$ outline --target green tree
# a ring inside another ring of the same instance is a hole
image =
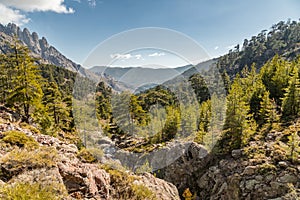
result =
[[[294,69],[292,73],[292,77],[290,78],[288,88],[286,88],[286,92],[284,95],[283,101],[282,104],[282,113],[284,118],[295,117],[296,117],[299,115],[300,109],[300,85],[298,68],[296,67],[294,67]]]
[[[241,77],[236,77],[229,91],[227,98],[227,103],[226,118],[224,126],[225,134],[223,137],[224,147],[225,150],[239,148],[246,142],[255,127],[255,124],[251,118],[251,116],[249,113],[250,109],[249,105],[245,100],[245,94],[243,89],[241,85]]]
[[[271,124],[277,123],[279,120],[279,115],[278,115],[276,107],[277,107],[275,101],[270,99],[269,95],[271,94],[267,91],[265,91],[262,97],[262,101],[260,102],[260,106],[258,122],[259,125],[267,124],[271,126],[273,125]]]
[[[31,113],[35,111],[37,107],[41,106],[41,102],[43,94],[41,86],[42,80],[38,67],[35,63],[35,59],[29,56],[29,52],[28,48],[21,46],[17,41],[11,48],[12,51],[8,54],[8,58],[12,67],[13,71],[12,80],[12,86],[9,92],[7,101],[9,105],[20,111],[20,112],[24,117],[23,121],[30,122]]]
[[[63,100],[62,95],[56,83],[55,82],[51,82],[47,84],[46,85],[44,92],[43,102],[45,105],[47,112],[50,117],[52,117],[55,127],[62,129],[67,129],[68,126],[67,119],[69,116],[67,105]]]

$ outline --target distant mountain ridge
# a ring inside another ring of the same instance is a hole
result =
[[[188,70],[194,66],[191,65],[181,66],[183,67],[170,68],[166,68],[132,67],[114,67],[96,66],[90,69],[93,72],[98,75],[105,75],[111,77],[116,80],[125,84],[130,88],[134,90],[138,88],[147,88],[155,86],[163,83],[166,81],[170,80]]]

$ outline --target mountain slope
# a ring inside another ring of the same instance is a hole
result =
[[[133,89],[141,88],[146,89],[163,83],[166,81],[170,80],[184,72],[192,67],[191,65],[184,66],[175,68],[154,68],[132,67],[114,67],[96,66],[90,69],[93,72],[99,75],[104,74],[109,76]]]
[[[51,64],[62,67],[75,72],[79,70],[82,67],[67,58],[54,47],[48,44],[47,40],[42,36],[41,40],[36,32],[30,33],[26,27],[22,31],[17,25],[9,23],[6,27],[0,24],[0,53],[5,53],[7,48],[5,43],[8,41],[12,41],[13,37],[17,36],[19,40],[21,40],[24,45],[28,46],[32,53],[36,57],[40,57],[43,59],[42,62],[47,64]]]

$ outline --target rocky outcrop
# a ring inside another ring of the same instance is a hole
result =
[[[185,188],[190,188],[192,194],[196,193],[199,199],[208,199],[212,200],[227,199],[237,200],[246,199],[276,199],[280,200],[289,199],[300,199],[300,158],[293,163],[285,156],[286,145],[280,141],[283,136],[282,132],[271,131],[266,137],[268,141],[252,141],[248,146],[243,149],[237,149],[232,151],[231,155],[224,156],[220,158],[209,154],[204,157],[198,155],[205,155],[204,147],[197,144],[193,144],[187,149],[186,153],[173,163],[158,172],[159,177],[174,184],[179,190],[181,195]]]
[[[141,184],[146,186],[152,191],[156,191],[156,197],[157,199],[170,200],[180,200],[177,189],[174,185],[170,183],[154,177],[152,174],[148,173],[144,173],[141,177],[140,175],[140,179],[135,181],[135,184]]]
[[[36,32],[31,33],[27,28],[22,29],[13,23],[9,23],[6,27],[0,24],[0,44],[1,50],[4,54],[7,51],[6,42],[12,41],[13,37],[17,36],[19,40],[21,40],[24,45],[28,46],[32,53],[34,57],[42,58],[41,62],[58,66],[65,68],[72,71],[76,72],[82,67],[69,59],[68,59],[55,48],[49,45],[46,38],[42,37],[41,40]]]
[[[111,174],[103,168],[101,163],[84,163],[78,156],[79,151],[77,146],[48,135],[44,135],[34,131],[34,127],[28,125],[24,127],[19,124],[19,116],[11,110],[0,105],[0,190],[2,186],[12,185],[19,183],[29,183],[27,184],[38,183],[47,186],[51,185],[55,190],[58,196],[65,199],[114,199],[111,194],[121,190],[112,186],[111,178]],[[172,200],[176,200],[180,199],[176,187],[172,184],[157,178],[150,174],[146,174],[137,176],[130,172],[125,171],[121,173],[128,173],[128,177],[131,177],[135,179],[133,183],[138,185],[140,184],[151,190],[154,195],[159,199]],[[19,131],[34,139],[38,144],[38,149],[20,149],[6,144],[1,141],[7,131]],[[24,158],[23,154],[35,159]],[[38,157],[31,157],[34,153]],[[23,153],[20,158],[18,153]],[[105,158],[106,161],[111,158]],[[0,191],[0,199],[1,197],[1,189]],[[125,186],[130,188],[130,185]]]

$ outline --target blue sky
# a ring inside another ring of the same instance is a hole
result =
[[[208,53],[212,58],[227,53],[229,48],[238,43],[242,43],[245,38],[249,38],[264,29],[268,29],[274,24],[282,20],[286,21],[289,18],[297,21],[300,17],[300,1],[294,0],[176,0],[83,0],[0,0],[0,22],[4,23],[6,22],[13,21],[38,33],[40,37],[45,36],[50,44],[54,46],[65,55],[69,58],[78,63],[83,63],[85,59],[89,54],[97,45],[113,35],[130,29],[146,27],[160,27],[178,31],[192,38],[200,44]],[[169,56],[166,52],[164,56]],[[132,58],[136,58],[133,54]]]

